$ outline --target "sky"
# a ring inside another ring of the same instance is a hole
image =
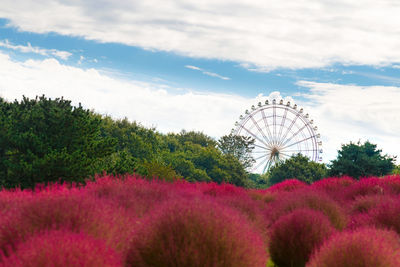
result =
[[[117,118],[127,118],[164,133],[185,130],[201,131],[217,139],[231,130],[241,114],[253,104],[273,98],[289,100],[305,110],[317,125],[323,144],[323,161],[328,163],[335,158],[342,144],[369,140],[386,154],[394,156],[400,155],[400,16],[400,2],[396,0],[364,0],[360,1],[338,0],[262,0],[200,1],[184,0],[108,1],[104,0],[66,1],[1,0],[0,5],[0,96],[10,101],[44,94],[50,98],[63,97],[94,111]]]

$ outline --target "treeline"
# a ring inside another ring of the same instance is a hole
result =
[[[49,182],[73,182],[82,183],[98,174],[106,173],[115,175],[136,173],[149,178],[157,177],[168,180],[184,179],[188,181],[213,181],[219,183],[230,183],[238,186],[256,188],[264,188],[291,178],[295,178],[309,184],[329,176],[350,176],[356,178],[400,173],[400,166],[395,166],[395,157],[383,155],[376,145],[369,142],[344,144],[338,152],[337,158],[327,165],[310,161],[308,158],[299,154],[275,165],[264,175],[246,172],[255,163],[250,153],[254,147],[254,139],[242,136],[226,135],[216,140],[200,132],[188,132],[183,130],[179,133],[163,134],[126,119],[118,120],[84,109],[81,105],[73,106],[71,102],[62,98],[52,99],[41,96],[34,99],[24,98],[20,101],[8,102],[0,97],[0,187],[11,188],[15,187],[32,188],[37,184],[45,184]]]
[[[224,182],[246,187],[254,187],[253,183],[239,158],[231,153],[224,153],[218,147],[218,142],[201,132],[186,132],[163,134],[152,128],[146,128],[136,122],[131,122],[126,119],[115,120],[107,116],[102,116],[86,109],[81,106],[73,106],[71,102],[62,98],[52,99],[41,96],[34,99],[24,98],[20,101],[8,102],[0,97],[0,186],[8,188],[16,187],[31,188],[38,184],[58,181],[65,182],[76,182],[81,183],[99,173],[121,174],[130,173],[136,173],[149,177],[157,176],[167,180],[171,180],[184,178],[189,181],[214,181],[220,183]]]

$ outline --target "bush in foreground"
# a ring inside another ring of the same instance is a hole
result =
[[[18,245],[16,252],[12,253],[8,258],[4,258],[0,266],[7,267],[73,267],[77,266],[94,267],[102,266],[107,267],[113,267],[122,266],[122,261],[118,254],[114,251],[106,246],[104,242],[92,238],[83,234],[78,234],[63,230],[57,230],[55,231],[46,231],[34,236],[25,242]]]
[[[264,244],[261,237],[239,213],[210,201],[204,198],[184,202],[177,200],[168,202],[159,207],[143,221],[134,238],[127,259],[127,265],[140,267],[155,266],[164,266],[201,267],[206,266],[225,267],[264,267],[267,261],[267,257]]]
[[[295,211],[280,218],[272,227],[270,241],[270,252],[272,261],[280,267],[303,267],[308,260],[313,250],[320,245],[327,238],[333,233],[334,229],[326,216],[325,216],[320,212],[308,209],[301,209]]]
[[[119,251],[124,251],[129,243],[129,239],[131,235],[132,219],[121,209],[104,202],[79,193],[74,191],[67,193],[52,191],[35,193],[35,198],[22,201],[12,209],[4,213],[0,220],[0,248],[6,255],[12,251],[19,243],[23,242],[38,233],[47,230],[67,229],[78,234],[82,232],[91,236],[105,241],[106,243]]]
[[[400,255],[399,251],[400,247],[399,238],[395,232],[386,230],[380,230],[372,228],[363,228],[350,232],[345,232],[339,233],[323,244],[321,248],[312,256],[310,261],[307,265],[307,267],[335,267],[339,266],[344,267],[395,267],[400,266]]]

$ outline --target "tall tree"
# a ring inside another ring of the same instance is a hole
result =
[[[0,165],[3,169],[1,180],[2,186],[9,187],[20,186],[24,188],[33,187],[37,183],[44,183],[61,180],[82,182],[87,177],[101,171],[98,161],[111,154],[114,149],[115,141],[110,138],[104,138],[100,136],[100,129],[101,119],[93,115],[89,110],[85,110],[81,105],[77,107],[72,106],[70,101],[58,98],[53,100],[42,96],[31,99],[24,97],[21,102],[9,103],[3,100],[0,101],[0,120],[2,124],[0,147]]]
[[[394,164],[395,158],[386,155],[382,155],[382,150],[377,149],[377,145],[366,141],[363,145],[359,142],[355,143],[350,142],[349,144],[342,145],[341,150],[338,151],[338,157],[331,162],[329,174],[332,176],[348,175],[355,178],[371,176],[382,176],[391,173],[395,166]]]
[[[238,159],[245,169],[251,167],[255,161],[251,154],[254,148],[254,144],[255,140],[254,138],[231,134],[223,136],[218,140],[217,146],[221,150],[223,154],[231,155],[237,159]]]

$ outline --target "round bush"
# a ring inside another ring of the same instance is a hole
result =
[[[393,203],[393,205],[396,201],[394,197],[389,195],[369,195],[365,196],[361,196],[355,199],[350,205],[350,212],[354,214],[367,212],[376,207],[379,205],[382,205],[382,203]]]
[[[399,238],[395,232],[387,230],[380,230],[372,228],[364,228],[349,232],[342,232],[334,235],[321,246],[320,249],[315,252],[306,266],[309,267],[335,267],[339,266],[344,267],[364,267],[368,266],[381,267],[396,267],[400,266],[400,257],[399,248],[400,250]]]
[[[202,198],[184,201],[174,200],[166,203],[158,208],[142,222],[133,239],[131,248],[128,253],[127,260],[127,265],[140,267],[153,266],[169,266],[196,267],[211,266],[252,267],[265,266],[267,261],[266,249],[259,233],[254,230],[244,216],[233,210],[219,205],[214,202]]]
[[[288,179],[284,181],[276,184],[268,188],[266,191],[271,192],[290,192],[300,188],[306,188],[308,185],[304,182],[300,181],[296,179]]]
[[[132,230],[133,220],[128,216],[122,210],[97,199],[92,198],[82,194],[71,193],[47,192],[42,194],[37,193],[34,198],[29,198],[10,209],[0,219],[0,248],[6,255],[12,251],[18,243],[22,242],[31,236],[41,231],[48,230],[66,229],[77,233],[84,232],[91,236],[104,240],[111,246],[119,251],[125,251],[129,243]]]
[[[390,198],[375,207],[369,210],[363,220],[359,220],[358,225],[360,226],[367,225],[374,226],[379,228],[390,229],[395,231],[400,234],[400,199],[390,199]]]
[[[270,238],[270,254],[273,262],[280,267],[301,267],[305,265],[314,249],[316,248],[327,238],[333,233],[334,229],[326,216],[320,212],[308,209],[300,209],[281,217],[274,225],[272,228]]]
[[[325,193],[321,191],[312,190],[308,189],[302,189],[287,193],[281,193],[272,204],[268,207],[267,212],[270,220],[273,224],[277,220],[282,216],[287,214],[297,209],[308,208],[315,210],[320,211],[326,215],[329,219],[334,227],[338,229],[342,229],[346,226],[347,222],[347,218],[341,207]]]
[[[3,258],[3,267],[52,267],[61,266],[66,267],[83,266],[87,267],[108,266],[122,266],[121,259],[117,253],[106,246],[104,242],[94,239],[83,234],[78,234],[63,230],[43,232],[32,237],[25,242],[18,245],[16,251],[7,258]]]

